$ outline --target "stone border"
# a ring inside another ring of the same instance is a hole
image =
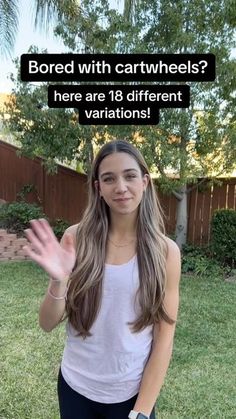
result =
[[[27,253],[23,250],[23,246],[25,246],[28,242],[26,238],[17,238],[16,234],[9,233],[5,230],[4,229],[0,229],[0,262],[3,261],[13,261],[26,260],[30,260],[29,256],[25,254]]]

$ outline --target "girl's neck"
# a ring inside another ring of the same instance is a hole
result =
[[[132,238],[136,237],[136,219],[129,217],[123,216],[125,217],[116,217],[116,219],[113,217],[111,220],[111,224],[109,229],[109,233],[110,237],[116,238],[117,240],[122,239],[128,238]]]

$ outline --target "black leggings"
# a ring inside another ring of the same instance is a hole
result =
[[[132,398],[124,402],[108,404],[99,402],[93,401],[80,394],[72,389],[66,382],[63,377],[60,368],[58,378],[58,393],[60,413],[60,418],[63,419],[127,419],[129,413],[133,408],[138,395],[133,396]],[[155,406],[150,416],[150,419],[155,419]]]

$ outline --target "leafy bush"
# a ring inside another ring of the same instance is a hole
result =
[[[22,201],[26,202],[26,198],[29,193],[34,192],[39,200],[38,191],[35,185],[33,184],[25,184],[17,194],[16,196],[17,200],[17,202]]]
[[[191,245],[186,245],[183,247],[182,258],[182,273],[191,273],[200,277],[209,276],[216,277],[220,276],[223,272],[217,261],[213,259],[210,255],[210,248],[207,246],[199,247]]]
[[[42,218],[46,218],[45,214],[43,213],[42,208],[36,205],[37,204],[32,204],[24,202],[14,202],[5,204],[0,207],[0,227],[5,229],[11,233],[16,233],[20,236],[24,236],[24,230],[30,227],[29,222],[30,220],[35,219]]]
[[[52,227],[54,232],[54,233],[58,239],[59,240],[60,240],[65,231],[70,225],[71,224],[66,221],[61,219],[56,219],[53,223]]]
[[[211,223],[211,247],[213,254],[216,258],[218,260],[225,265],[229,265],[232,268],[236,267],[236,211],[232,209],[221,209],[215,211],[212,218]]]

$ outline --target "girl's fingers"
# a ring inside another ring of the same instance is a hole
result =
[[[34,252],[30,247],[30,246],[27,245],[23,247],[23,248],[28,256],[33,260],[40,265],[42,264],[42,260],[41,256]]]
[[[40,222],[41,226],[44,230],[47,235],[50,239],[54,240],[58,241],[57,240],[53,231],[50,225],[46,219],[42,218],[38,220]]]
[[[27,238],[32,245],[35,250],[40,253],[42,253],[43,249],[43,245],[42,244],[38,238],[31,229],[26,229],[25,232]]]
[[[35,234],[41,242],[46,243],[47,243],[49,239],[48,235],[39,220],[31,220],[30,222],[32,230],[33,230]]]

